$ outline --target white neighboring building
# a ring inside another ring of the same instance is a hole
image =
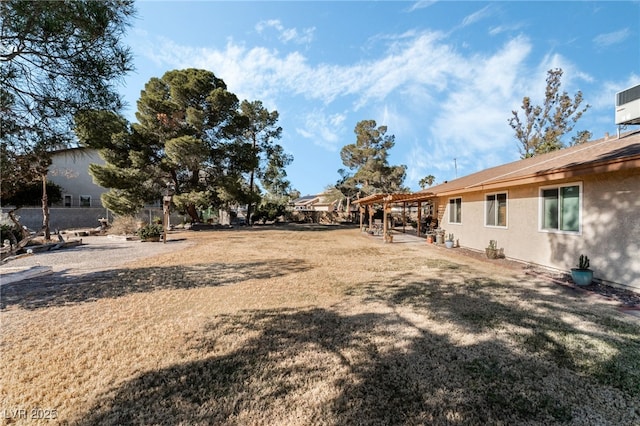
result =
[[[95,183],[89,172],[89,164],[95,164],[104,165],[105,161],[100,156],[98,151],[94,149],[84,148],[72,148],[55,152],[52,157],[52,163],[49,168],[49,172],[47,177],[49,181],[62,187],[62,202],[56,206],[67,207],[88,207],[103,208],[100,195],[108,190],[107,189]]]

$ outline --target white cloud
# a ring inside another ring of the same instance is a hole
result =
[[[242,98],[267,100],[282,94],[301,96],[305,98],[319,100],[327,105],[339,98],[351,98],[355,109],[361,108],[372,102],[382,101],[394,92],[411,87],[419,87],[427,95],[445,90],[450,75],[464,74],[468,64],[449,46],[442,41],[443,35],[439,33],[425,32],[393,42],[389,47],[387,55],[375,60],[344,66],[328,64],[309,65],[303,53],[293,52],[285,55],[274,49],[259,47],[249,48],[230,39],[224,49],[200,48],[179,45],[169,40],[161,39],[156,43],[148,43],[155,48],[146,50],[142,53],[157,62],[162,62],[173,67],[201,67],[211,70],[224,80],[232,91]]]
[[[327,114],[323,111],[314,111],[305,115],[304,128],[296,128],[296,132],[301,136],[312,141],[316,145],[320,146],[330,151],[337,151],[339,146],[344,145],[341,135],[345,132],[345,128],[344,124],[346,119],[346,115],[342,113],[331,114]]]
[[[299,136],[332,153],[353,140],[351,132],[355,123],[363,119],[375,118],[397,136],[396,144],[412,150],[411,157],[394,160],[394,164],[407,163],[409,180],[429,174],[435,175],[438,180],[451,179],[455,176],[453,158],[458,162],[458,176],[497,164],[503,152],[512,152],[517,157],[517,146],[507,121],[511,110],[519,108],[522,97],[544,92],[546,71],[555,66],[570,69],[572,78],[581,78],[568,61],[558,55],[548,55],[537,68],[525,63],[533,47],[526,37],[514,37],[496,51],[482,55],[463,55],[450,46],[442,32],[414,32],[395,37],[378,37],[380,41],[386,43],[387,50],[374,60],[347,65],[311,64],[302,52],[284,53],[263,47],[249,47],[229,40],[224,49],[193,48],[166,42],[153,54],[175,67],[202,67],[214,71],[240,99],[260,99],[267,105],[281,103],[283,99],[301,98],[309,113],[292,106],[286,112],[286,117]],[[339,109],[340,113],[329,113],[330,109]]]
[[[491,5],[488,5],[483,8],[465,17],[462,22],[462,26],[467,26],[475,23],[490,16],[491,14]]]
[[[422,177],[427,174],[433,174],[439,181],[455,177],[455,158],[457,163],[457,175],[461,176],[483,168],[496,165],[505,151],[517,152],[512,133],[507,122],[513,105],[518,103],[518,87],[522,84],[521,79],[527,79],[524,62],[532,48],[531,43],[525,37],[519,37],[508,42],[498,51],[486,57],[476,56],[461,59],[465,71],[450,77],[446,92],[436,107],[429,110],[432,115],[424,140],[412,155],[423,155],[420,160],[413,159],[409,176]]]
[[[627,39],[631,34],[630,28],[625,28],[614,32],[599,34],[598,36],[594,37],[593,41],[598,47],[603,48],[609,47],[609,46],[620,43]]]
[[[305,28],[300,31],[295,28],[285,28],[280,20],[268,20],[264,21],[261,21],[254,27],[259,34],[263,34],[267,29],[274,29],[278,34],[278,39],[284,43],[292,42],[296,44],[310,44],[313,40],[315,31],[315,27]]]
[[[524,24],[520,23],[512,23],[514,24],[506,25],[500,25],[493,27],[492,26],[489,30],[489,34],[493,36],[498,35],[502,33],[508,32],[517,31],[521,30],[524,26]]]
[[[437,3],[438,0],[419,0],[415,2],[414,2],[408,10],[408,12],[412,12],[421,9],[432,6],[433,4]]]

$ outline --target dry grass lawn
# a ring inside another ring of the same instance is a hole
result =
[[[457,256],[455,252],[419,244],[386,244],[355,229],[285,227],[182,234],[194,243],[189,249],[126,265],[122,269],[56,281],[52,279],[2,286],[1,323],[1,419],[6,424],[37,424],[29,417],[55,412],[56,419],[41,424],[108,425],[142,424],[197,425],[503,424],[640,425],[640,325],[635,318],[620,313],[611,302],[487,263]]]

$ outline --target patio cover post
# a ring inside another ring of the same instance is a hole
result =
[[[385,241],[386,243],[388,236],[387,238],[388,221],[387,216],[388,202],[384,199],[383,206],[383,241]]]
[[[418,201],[417,204],[418,208],[417,227],[417,236],[420,237],[421,233],[421,220],[422,216],[421,211],[421,201]]]
[[[407,205],[406,201],[404,202],[403,203],[403,210],[402,214],[403,228],[403,233],[406,233],[406,205]]]
[[[367,208],[368,208],[369,216],[369,229],[371,229],[373,225],[373,217],[374,213],[372,207],[372,205],[368,205]]]

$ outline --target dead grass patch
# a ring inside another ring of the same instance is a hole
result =
[[[82,425],[111,424],[294,424],[639,424],[640,418],[640,324],[616,311],[612,305],[526,275],[466,259],[423,245],[384,244],[351,228],[309,232],[289,228],[275,229],[184,233],[195,244],[189,248],[127,265],[121,269],[57,281],[51,278],[1,287],[2,361],[1,398],[5,422],[26,423],[30,420],[9,415],[19,409],[56,409],[58,422]]]

